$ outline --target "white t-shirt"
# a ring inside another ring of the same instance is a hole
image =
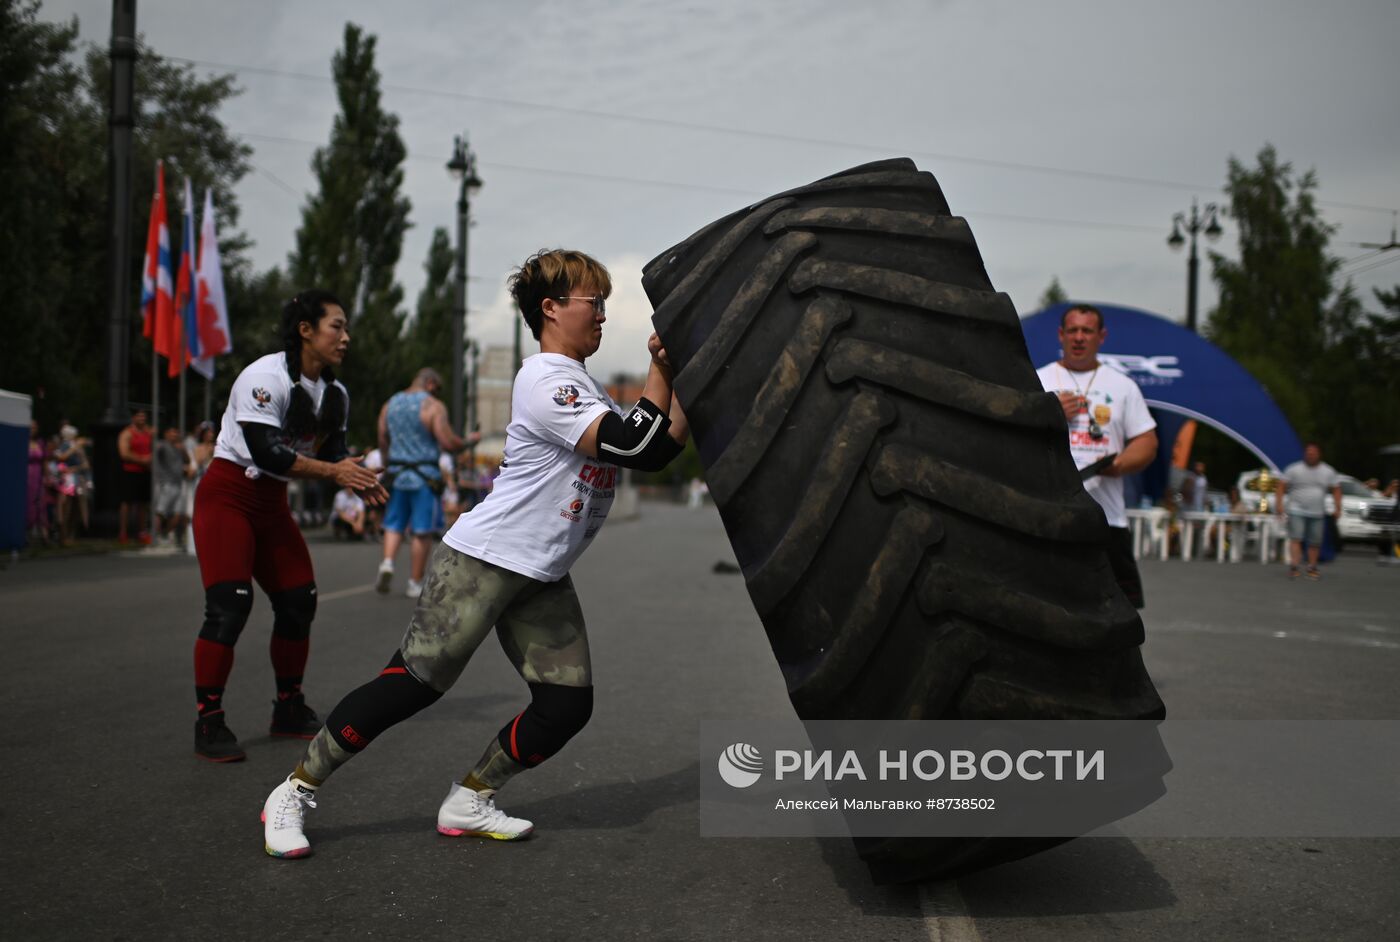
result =
[[[622,412],[579,362],[560,354],[541,353],[525,359],[515,380],[502,469],[490,494],[477,507],[462,515],[443,538],[448,545],[467,554],[537,580],[555,582],[565,575],[602,525],[613,502],[618,472],[613,464],[572,451],[587,427],[606,411]]]
[[[1326,513],[1326,497],[1339,482],[1337,472],[1324,461],[1313,467],[1300,460],[1289,465],[1284,469],[1283,476],[1288,485],[1285,498],[1285,509],[1288,514],[1303,517],[1323,517]]]
[[[1055,361],[1039,369],[1037,373],[1044,389],[1050,392],[1064,391],[1084,395],[1089,401],[1088,410],[1077,415],[1069,422],[1070,451],[1080,470],[1110,454],[1121,454],[1127,441],[1151,430],[1156,427],[1138,386],[1131,378],[1106,364],[1101,364],[1097,369],[1080,372],[1070,371]],[[1108,524],[1113,527],[1127,527],[1122,478],[1097,475],[1084,482],[1085,489],[1102,507]],[[1090,420],[1096,421],[1103,433],[1102,438],[1094,439],[1090,433]]]
[[[284,353],[276,353],[261,357],[243,370],[233,384],[216,443],[215,457],[227,459],[247,469],[255,465],[239,423],[252,422],[281,428],[290,403],[292,387]],[[316,411],[319,416],[327,383],[322,379],[310,380],[304,375],[300,377],[300,384],[310,395]],[[297,453],[313,458],[321,443],[312,434],[290,444]],[[259,468],[257,473],[281,480],[290,479]],[[346,414],[348,419],[348,393],[338,379],[335,384],[346,397]]]
[[[363,499],[348,489],[343,488],[336,493],[333,503],[333,511],[337,514],[346,513],[350,514],[363,512],[365,508]]]

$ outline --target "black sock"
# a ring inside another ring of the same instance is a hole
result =
[[[223,722],[223,715],[222,698],[224,691],[224,687],[216,687],[196,686],[197,708],[200,719],[215,722]]]
[[[277,697],[278,702],[288,701],[301,694],[302,676],[276,678]]]

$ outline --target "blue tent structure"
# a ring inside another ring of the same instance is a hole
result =
[[[1139,490],[1159,497],[1165,488],[1173,443],[1184,421],[1192,419],[1217,429],[1253,453],[1264,466],[1275,472],[1301,457],[1302,443],[1273,399],[1244,368],[1208,340],[1159,315],[1129,307],[1099,303],[1108,333],[1099,358],[1123,371],[1137,381],[1156,420],[1161,444],[1157,461],[1141,475]],[[1038,368],[1062,355],[1057,334],[1061,318],[1071,303],[1054,305],[1021,320],[1031,360]]]
[[[26,507],[29,429],[31,413],[31,400],[29,396],[0,390],[0,550],[13,552],[24,547],[26,536]]]

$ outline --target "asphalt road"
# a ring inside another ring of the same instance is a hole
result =
[[[266,793],[295,765],[303,744],[265,736],[273,688],[266,650],[271,614],[261,598],[242,640],[226,703],[231,723],[249,750],[248,762],[220,767],[192,757],[191,649],[202,613],[202,592],[192,559],[107,556],[27,562],[0,573],[0,624],[7,647],[0,816],[0,932],[7,938],[359,938],[1005,940],[1142,938],[1371,939],[1400,937],[1400,840],[1078,840],[1036,857],[924,890],[875,886],[845,840],[709,839],[698,836],[696,737],[704,719],[783,716],[791,709],[740,577],[711,571],[731,554],[716,513],[645,504],[640,520],[610,523],[573,572],[590,630],[597,696],[593,722],[561,755],[512,783],[499,799],[505,810],[535,820],[536,836],[517,844],[442,838],[433,829],[437,804],[529,694],[495,645],[485,645],[448,697],[386,735],[326,784],[307,829],[317,853],[302,861],[277,861],[263,854],[258,813]],[[1146,563],[1148,666],[1174,718],[1400,718],[1400,572],[1355,553],[1328,568],[1322,583],[1289,583],[1278,566]],[[370,591],[378,551],[372,546],[312,542],[321,597],[306,688],[323,715],[344,692],[375,675],[396,647],[412,603]]]

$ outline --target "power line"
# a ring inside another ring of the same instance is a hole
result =
[[[274,174],[249,159],[248,163],[250,167],[270,180],[275,184],[292,196],[300,199],[304,194],[298,191],[290,185]]]
[[[1347,259],[1343,260],[1339,268],[1344,269],[1355,264],[1368,262],[1381,254],[1385,250],[1377,250]]]
[[[1396,255],[1388,258],[1375,261],[1368,265],[1344,273],[1349,277],[1351,277],[1372,271],[1394,263],[1400,260],[1400,255]]]
[[[687,130],[807,145],[890,153],[902,153],[949,162],[957,162],[1016,172],[1028,172],[1133,185],[1193,191],[1214,191],[1217,187],[1212,185],[1011,161],[922,150],[912,150],[886,144],[862,143],[779,133],[573,107],[428,87],[383,83],[382,87],[386,90],[523,109],[529,109]],[[333,78],[324,75],[171,56],[165,56],[168,60],[209,68],[321,82],[334,82]],[[1319,204],[1361,211],[1392,213],[1393,208],[1318,199]]]
[[[696,183],[628,177],[497,162],[479,161],[482,168],[554,176],[571,177],[603,182],[714,192],[740,196],[753,200],[764,198],[767,194],[757,191]],[[967,211],[961,214],[966,218],[986,218],[1054,226],[1146,232],[1160,234],[1161,227],[1137,224],[1041,217],[993,212]],[[244,138],[309,147],[321,147],[321,143],[302,139],[248,132],[234,132]],[[440,158],[405,152],[408,159],[439,162]]]
[[[752,198],[762,198],[764,194],[754,191],[704,184],[678,181],[655,180],[531,166],[496,162],[478,161],[482,167],[491,169],[574,177],[599,181],[657,186],[682,189],[718,192]],[[325,145],[321,142],[275,135],[238,131],[238,135],[249,139],[317,148]],[[442,158],[405,151],[406,159],[446,163]]]

